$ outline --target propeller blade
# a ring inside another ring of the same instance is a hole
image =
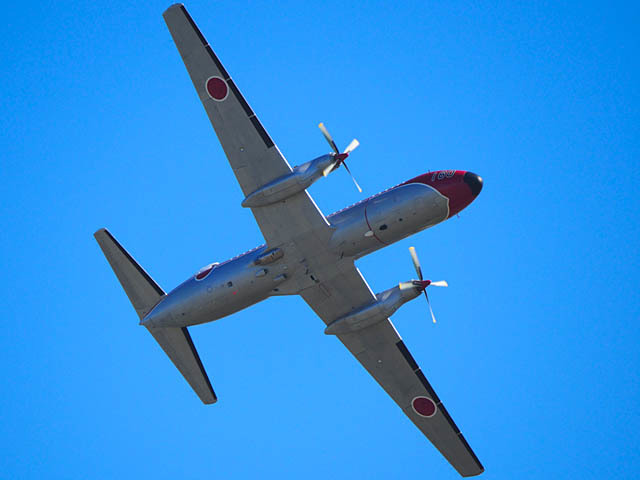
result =
[[[444,280],[440,280],[442,281],[431,282],[430,284],[431,286],[442,287],[448,287],[448,283]]]
[[[436,322],[436,320],[430,303],[428,295],[426,289],[424,291],[425,295],[428,305],[433,323],[435,324]]]
[[[423,280],[423,277],[421,268],[419,260],[416,252],[415,247],[411,246],[409,249],[413,262],[416,271],[418,275],[420,280]]]
[[[325,138],[332,148],[336,154],[340,153],[334,141],[326,128],[322,122],[318,125],[318,126]]]
[[[337,162],[335,162],[327,166],[323,171],[323,176],[325,177],[331,173],[334,169],[336,166]]]
[[[354,177],[350,171],[345,161],[343,159],[342,163],[347,171],[351,177],[359,192],[362,193],[362,189],[359,185]]]
[[[342,164],[346,167],[345,168],[351,177],[359,192],[362,193],[362,189],[349,169],[345,162],[346,157],[348,157],[349,153],[356,149],[359,145],[359,141],[354,138],[341,155],[338,148],[324,124],[321,122],[318,126],[327,141],[335,152],[336,161],[323,170],[323,176],[326,176]]]
[[[346,148],[343,153],[347,153],[348,154],[350,153],[357,148],[360,144],[358,140],[354,138],[351,142]]]

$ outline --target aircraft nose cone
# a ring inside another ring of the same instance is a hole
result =
[[[469,186],[474,197],[478,195],[481,191],[483,186],[483,181],[482,177],[481,177],[476,174],[472,172],[466,172],[463,178],[464,182]]]

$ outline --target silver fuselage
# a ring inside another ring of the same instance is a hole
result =
[[[181,327],[214,321],[238,311],[274,295],[297,294],[301,289],[295,277],[304,275],[297,264],[290,264],[286,253],[270,263],[257,264],[259,259],[272,250],[272,246],[262,245],[225,262],[206,267],[166,295],[143,320],[143,324],[156,327],[167,326]],[[412,183],[396,186],[328,216],[327,219],[334,231],[329,242],[329,249],[336,255],[336,261],[342,258],[360,258],[406,237],[444,221],[449,217],[449,199],[431,186],[421,183]]]

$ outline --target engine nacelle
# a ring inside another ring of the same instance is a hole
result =
[[[245,198],[241,205],[244,207],[259,207],[272,204],[290,197],[306,189],[322,176],[325,169],[335,162],[334,155],[327,154],[295,167],[291,173],[278,178],[254,191]]]
[[[328,335],[336,335],[349,333],[366,328],[382,321],[389,317],[401,306],[405,303],[421,295],[422,289],[415,287],[402,290],[397,286],[376,295],[376,301],[352,312],[334,321],[327,326],[324,333]]]

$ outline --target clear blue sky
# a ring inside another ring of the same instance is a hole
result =
[[[290,163],[299,164],[329,150],[316,125],[323,120],[342,147],[355,136],[362,142],[349,165],[366,192],[360,196],[342,170],[313,186],[310,192],[325,214],[431,169],[471,170],[484,176],[485,186],[476,202],[454,219],[357,262],[375,292],[414,276],[407,248],[416,245],[429,278],[449,280],[450,288],[431,292],[439,324],[431,325],[425,303],[418,299],[399,310],[392,320],[486,468],[485,478],[636,478],[640,472],[640,376],[639,224],[640,140],[639,9],[637,3],[525,2],[521,5],[447,2],[328,2],[315,3],[191,2],[186,6]],[[263,242],[249,210],[240,208],[242,196],[161,16],[169,2],[63,2],[8,3],[0,31],[0,176],[2,334],[0,338],[0,477],[25,479],[146,478],[458,478],[453,470],[334,337],[323,336],[323,324],[299,297],[275,298],[191,332],[219,397],[218,405],[203,406],[142,326],[91,235],[97,228],[107,226],[162,287],[169,290],[210,261],[222,261]]]

